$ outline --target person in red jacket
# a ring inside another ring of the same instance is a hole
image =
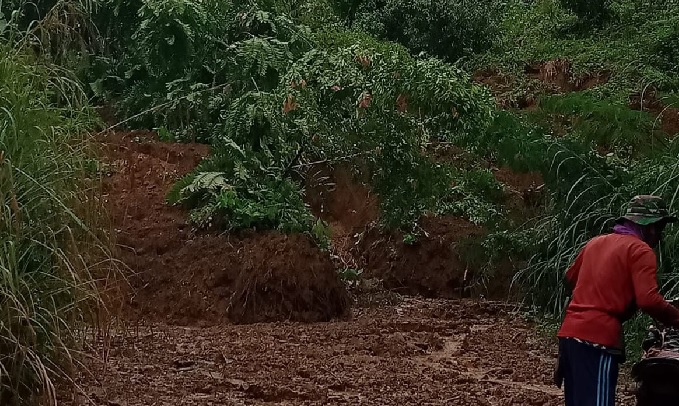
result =
[[[653,249],[658,245],[666,225],[677,221],[676,217],[670,216],[663,200],[655,196],[636,196],[630,202],[625,216],[617,220],[612,233],[595,237],[586,244],[566,273],[566,277],[572,289],[572,296],[559,332],[559,354],[555,379],[558,386],[564,385],[566,406],[614,406],[619,363],[624,362],[624,341],[622,324],[633,316],[639,309],[664,324],[679,327],[679,310],[666,301],[659,292],[656,278],[657,262]]]

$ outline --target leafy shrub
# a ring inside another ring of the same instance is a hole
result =
[[[265,2],[229,2],[211,0],[206,2],[175,0],[168,2],[148,0],[126,0],[121,4],[113,0],[108,0],[98,15],[101,24],[111,35],[108,52],[99,69],[99,75],[90,79],[98,97],[115,101],[122,116],[129,117],[129,124],[145,127],[165,127],[177,135],[178,139],[207,142],[214,136],[213,123],[220,121],[222,114],[233,100],[250,89],[269,90],[278,85],[280,70],[288,67],[292,58],[308,49],[308,30],[295,24],[285,15],[276,13],[260,6],[266,6]],[[129,14],[130,9],[138,9],[138,13]]]
[[[434,208],[433,201],[451,182],[445,170],[429,161],[421,153],[423,144],[432,140],[448,140],[455,136],[476,134],[483,131],[490,118],[491,105],[489,96],[484,89],[465,83],[465,75],[455,68],[436,60],[415,60],[399,51],[399,47],[379,51],[360,44],[331,51],[311,51],[291,67],[284,83],[307,83],[305,88],[284,86],[282,92],[292,97],[298,107],[286,116],[297,123],[304,123],[304,133],[315,134],[317,141],[311,148],[323,156],[338,160],[348,156],[359,156],[370,170],[374,189],[381,196],[382,212],[386,224],[391,227],[401,224],[412,224],[425,210]]]
[[[488,50],[497,38],[504,7],[504,3],[496,0],[451,0],[439,1],[417,0],[367,0],[361,4],[341,2],[350,13],[356,13],[356,19],[353,26],[382,38],[401,43],[414,53],[424,52],[450,62],[454,62],[466,56]]]
[[[348,26],[352,24],[357,14],[360,9],[362,4],[366,2],[366,0],[330,0],[331,5],[336,14],[343,20],[348,23]]]
[[[425,142],[482,132],[490,117],[492,105],[490,95],[485,89],[470,84],[465,74],[453,67],[436,60],[414,60],[398,46],[377,42],[377,49],[370,47],[376,43],[374,39],[361,42],[364,37],[339,34],[335,39],[331,33],[325,33],[321,40],[334,45],[325,49],[312,49],[293,61],[286,69],[279,68],[279,85],[270,91],[252,90],[232,99],[221,120],[214,124],[212,142],[216,153],[199,172],[223,172],[230,185],[246,185],[252,191],[268,176],[280,183],[272,189],[278,190],[284,179],[291,179],[296,167],[303,167],[308,160],[353,161],[367,167],[375,191],[381,196],[383,220],[390,227],[412,224],[425,212],[436,208],[436,196],[441,196],[449,188],[451,180],[446,170],[435,164],[421,154]],[[307,224],[306,211],[293,210],[299,224]],[[267,75],[266,71],[253,70],[255,82]],[[238,191],[238,198],[259,198]],[[210,205],[200,199],[197,207]],[[248,55],[254,54],[245,47],[242,52]],[[228,228],[240,228],[232,223]],[[276,228],[282,224],[269,224]],[[342,46],[346,41],[353,45]]]
[[[190,216],[193,223],[204,228],[217,228],[233,231],[244,229],[278,229],[285,232],[296,233],[311,232],[313,224],[311,214],[303,202],[299,185],[287,179],[263,176],[245,178],[247,179],[232,178],[234,184],[228,184],[225,173],[213,172],[200,172],[184,180],[192,183],[175,191],[176,198],[170,203],[182,203],[192,210]]]
[[[661,35],[655,38],[655,42],[652,48],[651,53],[657,67],[672,72],[679,72],[679,17],[677,17],[672,20],[674,24],[670,24],[668,29]]]

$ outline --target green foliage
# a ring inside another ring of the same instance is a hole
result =
[[[506,197],[503,187],[495,178],[490,170],[484,169],[456,170],[451,168],[449,186],[441,189],[440,194],[435,196],[434,212],[439,215],[445,215],[450,214],[467,218],[475,224],[486,224],[493,228],[499,227],[506,213],[502,206]]]
[[[585,22],[599,24],[611,17],[610,0],[560,0],[562,6],[576,14],[579,18]]]
[[[62,66],[66,66],[75,69],[79,66],[87,65],[87,56],[99,48],[100,42],[96,28],[91,19],[91,12],[97,5],[97,0],[47,0],[38,2],[27,0],[8,0],[0,3],[0,39],[5,40],[9,43],[34,52]]]
[[[574,135],[605,149],[621,149],[632,155],[640,152],[648,154],[667,145],[654,130],[654,123],[651,116],[645,112],[632,110],[626,105],[605,100],[600,100],[585,93],[573,93],[565,95],[549,97],[541,101],[541,111],[561,118],[566,117],[572,120],[569,126]]]
[[[83,320],[90,315],[97,296],[91,273],[96,269],[95,264],[105,264],[100,255],[108,252],[107,245],[102,242],[103,232],[95,231],[99,213],[97,183],[90,172],[91,162],[87,155],[87,141],[83,135],[94,122],[89,111],[82,106],[82,91],[70,77],[61,75],[62,71],[45,66],[4,45],[0,45],[0,130],[0,299],[0,403],[8,405],[31,403],[31,396],[40,391],[53,402],[53,379],[73,361],[71,351],[77,342]],[[54,101],[65,101],[63,106]]]
[[[627,103],[630,94],[651,86],[658,89],[669,91],[679,90],[678,76],[666,68],[672,64],[671,55],[667,61],[663,54],[672,55],[672,50],[658,52],[663,46],[663,38],[671,39],[671,34],[677,25],[679,14],[679,5],[676,0],[667,1],[647,0],[616,0],[609,2],[611,11],[616,17],[597,29],[590,23],[575,20],[571,14],[565,11],[558,0],[544,0],[529,2],[516,0],[509,2],[502,26],[501,35],[489,52],[470,63],[470,67],[496,67],[519,78],[523,78],[526,63],[564,59],[571,61],[577,76],[606,70],[614,73],[608,82],[597,87],[594,91],[599,98],[612,100],[617,103]],[[593,4],[598,3],[586,1],[582,4]]]
[[[193,223],[202,228],[219,229],[234,231],[253,228],[258,229],[276,229],[286,232],[297,233],[310,232],[321,242],[327,241],[304,203],[299,185],[289,179],[285,179],[273,173],[268,174],[254,171],[244,167],[242,163],[237,163],[232,172],[202,172],[200,167],[195,174],[188,176],[176,185],[168,197],[170,204],[181,204],[191,210],[190,217]],[[214,165],[214,162],[208,162],[202,167]]]
[[[548,181],[548,185],[554,185],[555,179],[568,179],[568,173],[580,175],[578,180],[569,182],[571,186],[561,192],[553,192],[552,200],[553,204],[548,215],[543,218],[533,230],[538,248],[529,268],[517,274],[517,282],[529,288],[528,301],[547,309],[553,315],[561,315],[568,293],[563,282],[564,272],[572,262],[580,248],[593,236],[610,231],[614,219],[620,215],[622,208],[631,196],[638,194],[657,194],[667,199],[674,211],[679,210],[679,166],[674,153],[663,153],[651,158],[643,159],[627,165],[622,162],[592,155],[587,158],[580,154],[569,156],[564,154],[554,163],[559,165],[556,177]],[[679,280],[675,271],[679,263],[674,247],[679,238],[679,230],[675,227],[670,227],[660,251],[660,265],[659,280],[663,291],[675,296],[679,290]],[[560,190],[553,186],[551,190]]]
[[[363,272],[363,270],[359,269],[349,268],[344,269],[338,271],[339,278],[350,286],[356,286],[360,283]]]
[[[447,171],[423,156],[422,149],[427,142],[459,136],[471,137],[482,131],[490,118],[491,102],[488,92],[467,82],[467,77],[458,69],[435,60],[414,60],[398,46],[377,42],[356,37],[351,41],[341,32],[333,39],[333,33],[325,32],[320,40],[334,45],[328,49],[312,49],[295,59],[293,53],[287,53],[275,66],[279,79],[276,87],[267,91],[262,89],[245,91],[233,99],[221,119],[214,123],[212,142],[217,154],[210,159],[210,171],[223,172],[232,185],[237,178],[260,184],[262,176],[273,176],[279,183],[267,186],[277,190],[305,161],[317,159],[360,162],[368,168],[374,189],[381,197],[383,223],[392,228],[414,224],[424,212],[436,210],[438,197],[448,193],[451,181]],[[261,53],[247,45],[240,48],[244,58],[257,61],[265,54],[271,60],[271,52]],[[258,68],[251,72],[254,81],[262,83],[271,70]],[[302,210],[292,210],[296,204],[277,205],[302,217]],[[238,196],[245,199],[263,197],[240,192]],[[215,212],[211,207],[199,218],[209,218]],[[241,228],[230,221],[228,228]],[[301,218],[298,224],[308,224],[307,219]],[[247,43],[262,40],[255,38]],[[341,46],[350,41],[351,46]]]
[[[438,198],[450,194],[450,174],[421,153],[426,142],[481,134],[491,118],[492,102],[487,90],[470,84],[468,76],[457,68],[432,59],[413,59],[405,48],[362,34],[332,30],[332,23],[315,32],[295,22],[303,20],[303,10],[321,10],[332,4],[320,2],[260,1],[196,2],[185,0],[160,2],[153,0],[107,0],[96,18],[110,35],[109,51],[92,72],[90,81],[98,96],[115,101],[129,124],[163,129],[163,134],[174,139],[212,143],[214,155],[197,173],[221,173],[231,189],[204,190],[187,178],[173,192],[169,199],[192,206],[194,219],[201,227],[210,224],[233,230],[253,226],[309,231],[308,210],[302,206],[295,172],[311,160],[350,161],[366,166],[374,189],[380,196],[384,223],[390,227],[413,225],[424,212],[441,210]],[[486,9],[477,6],[463,29],[469,29]],[[464,213],[476,207],[470,201],[454,209]],[[135,15],[129,14],[131,6],[139,10]],[[310,16],[311,25],[322,26]],[[470,40],[476,33],[464,31]]]
[[[350,20],[354,20],[353,27],[370,33],[378,37],[401,43],[414,53],[426,53],[443,59],[450,62],[454,62],[466,56],[488,50],[498,35],[498,27],[503,11],[504,2],[494,0],[449,0],[443,1],[413,0],[371,0],[360,2],[350,2],[339,0],[337,6],[341,15],[347,16]]]
[[[101,24],[111,33],[110,52],[102,62],[98,77],[89,77],[90,81],[102,89],[100,96],[116,101],[121,115],[132,118],[130,124],[151,127],[165,127],[180,139],[208,142],[215,136],[215,123],[219,122],[233,100],[249,90],[269,90],[278,85],[280,72],[286,68],[294,57],[309,48],[308,31],[305,27],[295,25],[292,20],[284,15],[275,13],[252,2],[209,1],[199,2],[180,0],[166,2],[127,0],[123,3],[108,0],[100,12]],[[130,6],[140,10],[136,15],[127,15]],[[119,26],[122,15],[129,17],[124,26]]]
[[[336,14],[349,25],[351,25],[355,19],[357,14],[364,3],[366,3],[366,0],[330,0],[331,6]]]
[[[675,73],[679,73],[679,16],[674,16],[672,19],[672,23],[659,32],[653,44],[652,51],[654,65],[659,69]]]
[[[435,206],[435,201],[449,188],[450,180],[445,170],[422,155],[421,150],[424,144],[432,140],[449,139],[456,136],[471,136],[483,130],[490,117],[490,99],[483,89],[465,84],[465,75],[457,69],[435,60],[416,60],[397,52],[383,52],[359,44],[334,51],[311,51],[292,66],[283,83],[307,83],[306,87],[287,88],[298,107],[288,116],[300,132],[300,139],[308,139],[312,133],[318,140],[312,147],[319,155],[332,159],[341,159],[347,156],[358,156],[370,169],[374,189],[381,197],[383,219],[388,227],[414,223],[423,213]]]

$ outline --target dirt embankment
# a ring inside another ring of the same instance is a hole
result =
[[[580,75],[576,75],[571,62],[563,59],[556,59],[551,61],[529,64],[526,66],[525,71],[526,75],[531,78],[542,82],[552,87],[552,90],[559,93],[577,92],[587,90],[608,82],[611,76],[612,72],[605,70],[595,72],[591,72]]]
[[[426,217],[421,223],[421,235],[410,243],[401,232],[383,233],[377,228],[371,228],[357,239],[354,253],[366,271],[366,277],[381,279],[385,287],[403,294],[420,295],[427,297],[457,298],[465,296],[475,276],[462,256],[465,246],[470,240],[483,234],[483,229],[463,219],[452,217]]]
[[[480,287],[478,269],[467,259],[470,250],[482,250],[479,244],[486,231],[462,218],[451,216],[423,218],[420,224],[419,236],[410,243],[403,232],[386,232],[378,226],[379,201],[361,177],[345,167],[332,168],[325,166],[308,170],[306,188],[307,200],[314,214],[328,223],[332,232],[332,248],[337,268],[362,269],[364,279],[380,281],[382,287],[399,293],[429,297],[456,298],[468,296],[472,293],[500,299],[506,298],[509,293],[509,286],[515,267],[510,263],[504,264],[489,283]],[[539,203],[541,176],[537,173],[516,173],[507,168],[500,168],[493,171],[496,178],[506,189],[508,209],[515,215],[523,218]],[[433,157],[442,162],[452,163],[461,168],[478,167],[478,158],[471,160],[464,152],[453,146],[445,145],[430,151]]]
[[[538,108],[538,96],[548,94],[559,94],[584,91],[608,83],[613,72],[606,70],[585,73],[580,75],[576,74],[570,61],[562,59],[554,59],[554,60],[530,63],[525,66],[523,73],[525,77],[533,80],[521,82],[509,75],[494,69],[478,70],[473,77],[474,81],[488,86],[496,97],[498,107],[506,109],[519,109],[534,110]]]
[[[530,63],[525,66],[524,73],[528,78],[533,79],[532,83],[523,83],[521,87],[517,85],[517,80],[510,75],[493,69],[479,70],[472,76],[475,82],[488,86],[496,97],[498,106],[507,109],[514,108],[532,110],[538,108],[538,96],[546,94],[558,94],[584,91],[608,83],[613,73],[608,70],[604,70],[576,75],[571,61],[561,59],[555,59],[550,61]],[[671,136],[679,135],[679,106],[667,105],[660,100],[653,89],[647,89],[641,93],[631,94],[629,102],[630,108],[640,111],[647,111],[657,119],[657,128]]]
[[[556,406],[563,403],[561,392],[550,385],[556,347],[536,336],[532,327],[513,314],[513,307],[497,303],[395,297],[390,303],[355,307],[352,319],[338,320],[346,311],[349,297],[334,272],[339,260],[321,251],[306,237],[274,233],[248,233],[230,237],[197,233],[188,225],[181,209],[165,205],[166,192],[177,179],[192,169],[209,152],[204,146],[160,144],[148,133],[111,134],[103,139],[111,165],[105,188],[120,243],[119,258],[130,267],[131,297],[125,309],[129,316],[148,319],[133,332],[114,332],[91,340],[93,354],[105,354],[103,362],[88,358],[72,386],[59,391],[60,403],[69,406],[89,404],[100,406],[185,405],[325,405],[329,404],[420,405]],[[321,216],[333,226],[333,240],[340,243],[335,251],[347,256],[393,288],[411,293],[451,297],[465,284],[465,266],[460,256],[464,239],[480,235],[483,230],[457,217],[429,218],[421,222],[426,235],[413,245],[405,244],[401,235],[379,233],[373,225],[377,215],[376,201],[367,190],[341,171],[329,174],[333,184],[324,198],[311,201],[315,211],[325,206]],[[275,322],[280,320],[327,321],[331,323],[296,324]],[[274,323],[240,325],[223,322],[228,319],[239,322],[274,321]],[[630,404],[625,388],[621,386],[620,400]],[[498,171],[505,181],[515,181],[511,175]]]

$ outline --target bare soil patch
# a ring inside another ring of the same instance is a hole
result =
[[[573,65],[570,61],[562,59],[557,59],[549,61],[526,65],[525,72],[530,78],[538,80],[553,87],[553,90],[560,93],[577,92],[587,90],[608,82],[612,73],[605,70],[597,72],[590,72],[579,76],[574,73]]]
[[[466,288],[471,282],[474,275],[462,258],[461,253],[467,240],[481,235],[483,230],[463,218],[451,217],[427,217],[421,223],[421,230],[417,239],[412,242],[407,241],[401,232],[383,233],[377,228],[369,229],[357,239],[355,253],[365,271],[367,277],[381,278],[385,287],[403,294],[420,295],[427,297],[458,298],[462,296]]]
[[[289,235],[272,234],[265,240],[245,240],[243,244],[242,257],[242,269],[234,287],[234,294],[229,305],[229,317],[233,322],[242,323],[273,322],[281,320],[308,322],[322,322],[350,315],[350,299],[344,284],[338,277],[329,255],[321,253],[318,248],[306,237],[298,235]]]
[[[129,268],[130,296],[123,310],[128,318],[143,321],[135,329],[96,334],[86,340],[89,355],[73,386],[59,391],[60,403],[67,406],[226,405],[322,405],[333,404],[396,405],[562,405],[562,393],[550,384],[557,346],[536,334],[534,328],[516,315],[514,306],[495,302],[412,298],[384,292],[360,293],[353,311],[353,317],[344,319],[350,302],[335,273],[337,261],[304,236],[274,233],[245,233],[235,236],[202,234],[191,228],[182,209],[165,205],[165,196],[171,185],[210,152],[203,146],[159,143],[151,133],[110,134],[102,140],[110,167],[105,190],[118,236],[120,258]],[[467,242],[483,235],[484,230],[457,217],[427,218],[422,221],[422,237],[409,245],[399,233],[385,234],[375,227],[377,201],[361,183],[341,171],[329,173],[335,184],[321,199],[312,194],[311,207],[333,226],[333,241],[344,241],[341,251],[388,287],[403,293],[452,298],[462,296],[472,276],[461,256]],[[517,191],[533,188],[540,178],[499,169],[495,177]],[[619,404],[632,405],[624,384],[619,393]]]

